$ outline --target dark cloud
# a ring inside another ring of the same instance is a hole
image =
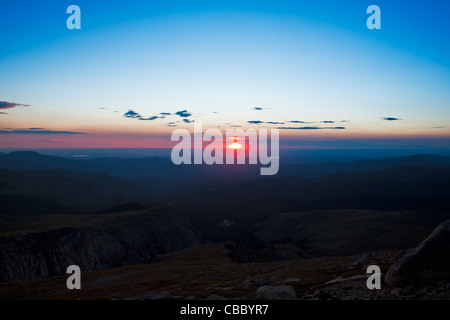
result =
[[[309,122],[301,121],[294,120],[292,121],[287,121],[290,123],[307,123]]]
[[[6,112],[0,112],[0,114],[9,114]]]
[[[329,129],[333,129],[342,130],[347,128],[345,127],[314,127],[310,126],[312,127],[279,127],[276,129],[281,129],[298,130],[316,130]]]
[[[303,130],[311,130],[322,129],[319,127],[279,127],[276,129],[282,129]]]
[[[108,108],[102,107],[98,108],[101,110],[106,110]]]
[[[166,112],[161,112],[160,115],[162,115],[158,118],[165,119],[166,116],[169,116],[173,114]]]
[[[216,111],[212,112],[215,114],[218,114],[218,112]]]
[[[32,128],[28,129],[24,129],[4,130],[0,130],[0,134],[71,134],[69,135],[78,134],[85,134],[84,132],[64,131],[57,131],[47,130],[40,128]]]
[[[286,124],[283,122],[274,122],[270,121],[272,122],[264,122],[267,124]]]
[[[435,126],[437,127],[433,127],[431,128],[438,129],[442,129],[447,127],[439,126]]]
[[[382,120],[387,121],[394,121],[401,120],[400,118],[392,117],[381,117]]]
[[[20,106],[25,107],[29,107],[30,105],[15,103],[14,102],[0,101],[0,109],[9,109]]]
[[[176,127],[176,124],[173,122],[169,122],[168,125],[170,127]]]
[[[152,116],[147,118],[140,117],[139,120],[144,120],[148,121],[146,120],[150,121],[160,118],[156,116]]]
[[[256,110],[261,111],[264,109],[260,107],[254,107],[253,109]]]
[[[331,124],[336,122],[335,121],[327,120],[329,121],[321,121],[321,123]]]
[[[182,110],[182,111],[175,112],[175,115],[177,115],[184,118],[185,117],[189,117],[193,115],[186,110]]]
[[[138,113],[130,109],[130,110],[123,115],[124,117],[147,121],[151,121],[159,118],[163,118],[164,117],[153,116],[149,116],[151,117],[146,118],[142,116]]]
[[[187,119],[183,119],[183,122],[188,123],[192,123],[195,121]]]
[[[138,113],[137,113],[134,111],[130,109],[129,111],[128,109],[128,113],[127,111],[123,116],[127,118],[142,118],[142,116]]]
[[[165,112],[160,112],[159,115],[161,116],[155,116],[145,117],[131,109],[124,114],[123,113],[123,117],[141,120],[146,121],[152,121],[158,119],[163,119],[167,116],[176,115],[180,116],[182,118],[187,118],[192,116],[192,114],[186,110],[184,110],[178,111],[172,114],[173,113]],[[188,119],[184,119],[182,120],[186,123],[190,123],[194,121],[185,121]]]
[[[343,121],[339,121],[343,123],[350,122],[349,120],[341,120]]]
[[[248,121],[248,123],[253,124],[260,124],[265,122],[262,121]]]

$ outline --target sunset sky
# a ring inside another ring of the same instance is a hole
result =
[[[409,1],[215,1],[27,1],[17,0],[0,2],[0,148],[157,148],[173,146],[169,134],[176,128],[192,128],[192,121],[202,121],[204,128],[279,128],[283,146],[332,146],[332,141],[339,141],[339,145],[355,146],[355,140],[376,147],[382,144],[404,146],[427,145],[450,149],[450,2],[437,0]],[[376,3],[381,9],[381,30],[368,30],[366,7]],[[68,30],[66,8],[73,3],[81,8],[81,30]]]

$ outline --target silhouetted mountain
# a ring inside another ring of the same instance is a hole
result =
[[[206,184],[193,188],[173,201],[173,205],[182,207],[185,212],[200,226],[206,236],[215,241],[245,241],[246,245],[258,245],[250,235],[255,231],[251,226],[279,212],[290,212],[315,210],[344,209],[389,210],[401,211],[406,210],[430,210],[450,212],[450,166],[437,166],[435,167],[403,167],[373,172],[343,172],[324,177],[309,179],[303,179],[296,177],[269,177],[221,184],[221,186]],[[235,222],[235,226],[226,228],[218,227],[218,223],[225,219]]]
[[[85,184],[80,184],[68,179],[62,179],[58,177],[42,177],[25,173],[0,169],[0,198],[2,202],[2,210],[3,214],[25,214],[29,215],[53,213],[85,213],[123,202],[120,197],[110,197],[96,193],[91,187]]]
[[[335,162],[323,163],[301,164],[293,164],[280,167],[279,175],[289,175],[298,176],[304,178],[311,178],[323,176],[338,172],[351,172],[384,170],[402,166],[416,166],[429,167],[439,165],[450,165],[450,158],[438,155],[417,155],[412,156],[388,159],[367,159],[348,162]]]
[[[260,240],[266,243],[293,243],[308,256],[337,256],[353,254],[376,250],[407,249],[416,246],[438,225],[450,217],[450,213],[445,213],[425,211],[405,211],[401,212],[389,211],[345,210],[326,210],[322,211],[314,211],[290,213],[281,213],[273,216],[265,222],[259,224],[256,234]]]
[[[142,210],[146,209],[146,206],[143,205],[138,203],[132,202],[128,202],[130,203],[127,203],[116,206],[109,208],[104,209],[97,212],[97,213],[102,214],[106,213],[123,212],[135,211]]]
[[[2,209],[2,214],[9,215],[32,215],[55,214],[75,214],[81,212],[72,207],[66,206],[52,200],[46,200],[41,197],[37,196],[33,196],[10,194],[0,194],[0,201]]]
[[[30,170],[21,172],[0,170],[0,199],[7,214],[88,213],[127,210],[137,204],[148,207],[158,204],[165,204],[178,208],[196,224],[208,238],[214,241],[233,241],[253,247],[261,246],[261,242],[255,237],[255,225],[281,212],[293,212],[319,210],[348,209],[394,211],[415,210],[450,212],[450,171],[449,158],[434,155],[416,156],[379,160],[361,160],[344,163],[339,162],[285,166],[289,169],[314,170],[308,174],[314,178],[281,174],[273,176],[261,176],[252,169],[259,171],[259,166],[246,171],[248,166],[174,166],[182,173],[177,179],[165,177],[164,169],[172,165],[169,160],[159,158],[119,159],[110,158],[87,160],[77,160],[43,156],[36,153],[19,152],[0,156],[0,164],[10,160],[10,166],[25,168],[29,166],[65,166],[80,167],[82,171],[71,169],[50,169]],[[129,167],[131,177],[142,171],[152,172],[153,177],[128,178],[101,172],[87,172],[86,170],[108,171],[119,167],[123,174]],[[38,159],[34,164],[30,159]],[[145,170],[138,167],[149,166]]]
[[[140,178],[154,176],[177,177],[179,168],[170,161],[165,159],[156,157],[124,159],[114,158],[102,158],[86,160],[62,158],[62,157],[42,155],[38,153],[29,151],[19,151],[0,156],[0,167],[3,168],[16,171],[52,169],[64,169],[75,170],[85,172],[107,173],[115,176],[124,177]]]
[[[168,159],[156,157],[119,159],[121,158],[72,159],[54,156],[48,156],[29,151],[19,151],[0,155],[0,168],[16,171],[53,169],[64,169],[95,173],[106,173],[114,176],[130,178],[161,177],[175,179],[222,179],[226,180],[235,179],[241,180],[260,177],[259,173],[260,165],[175,165]],[[283,165],[282,161],[278,176],[297,176],[303,178],[311,178],[324,176],[339,172],[354,172],[384,170],[402,166],[413,166],[430,167],[438,165],[450,165],[450,158],[437,155],[419,155],[413,156],[379,160],[360,160],[348,162],[337,162]]]
[[[166,179],[159,177],[138,178],[140,179],[118,177],[105,173],[91,173],[65,169],[47,169],[43,170],[37,170],[23,171],[23,173],[44,177],[51,179],[71,181],[78,184],[88,186],[98,193],[104,195],[125,197],[131,199],[136,199],[145,198],[150,196],[159,197],[172,193],[188,184],[190,185],[195,184],[195,181],[182,181],[178,179],[176,183],[171,179]]]
[[[29,151],[19,151],[0,156],[0,168],[16,171],[56,169],[65,169],[93,173],[104,173],[119,177],[131,178],[135,179],[151,177],[161,177],[173,179],[192,179],[213,177],[227,179],[253,177],[259,175],[259,166],[237,165],[229,166],[185,165],[174,165],[171,160],[157,157],[133,158],[122,159],[118,158],[76,159],[70,159],[61,157],[42,155],[38,153]]]

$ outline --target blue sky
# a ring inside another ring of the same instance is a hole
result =
[[[175,127],[191,127],[189,122],[201,120],[207,126],[223,128],[231,126],[282,128],[282,135],[303,138],[322,136],[348,138],[374,136],[431,136],[448,137],[450,113],[450,3],[443,1],[216,1],[131,1],[85,1],[3,1],[0,6],[0,101],[18,105],[0,109],[0,129],[10,134],[0,136],[0,146],[12,146],[19,137],[26,135],[30,145],[41,141],[45,130],[46,146],[77,143],[86,137],[100,145],[109,138],[129,137],[120,145],[126,146],[127,139],[143,141],[148,135],[160,138]],[[81,30],[67,30],[66,25],[66,7],[76,3],[81,9]],[[381,9],[381,30],[369,30],[366,26],[366,7],[376,3]],[[61,133],[70,131],[87,133],[63,138]],[[173,114],[186,109],[190,117],[181,117]],[[123,117],[130,109],[141,117]],[[35,129],[26,134],[18,129],[41,128],[42,132]]]

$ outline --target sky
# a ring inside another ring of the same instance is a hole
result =
[[[170,133],[177,128],[193,129],[193,122],[201,121],[204,128],[231,128],[280,129],[281,146],[295,148],[356,147],[360,145],[373,148],[429,146],[450,149],[450,2],[437,0],[419,1],[324,1],[211,1],[25,1],[0,1],[0,144],[0,148],[171,148]],[[367,7],[374,4],[381,8],[381,30],[367,28]],[[81,29],[67,29],[66,22],[70,15],[66,11],[71,4],[81,8]]]

